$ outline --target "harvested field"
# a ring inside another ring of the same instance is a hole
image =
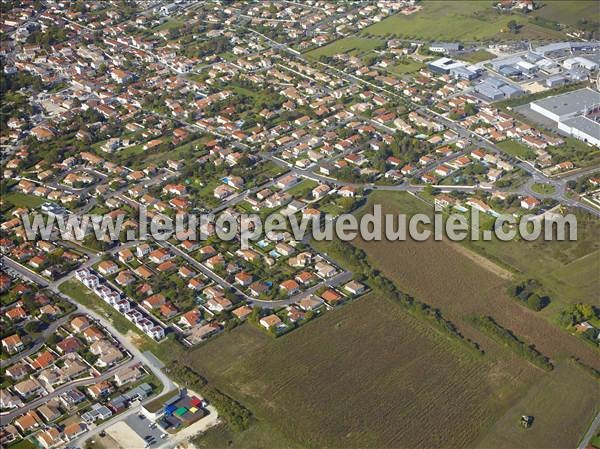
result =
[[[519,359],[508,356],[511,368],[469,350],[455,340],[406,314],[400,307],[374,292],[349,305],[338,309],[291,333],[275,340],[246,324],[191,352],[193,368],[207,377],[209,382],[246,404],[261,419],[272,423],[288,438],[310,447],[370,447],[375,448],[418,447],[455,448],[470,445],[525,391],[530,381],[541,375],[540,371]]]
[[[520,448],[551,449],[574,448],[585,433],[593,417],[600,409],[598,398],[600,394],[600,384],[586,373],[569,361],[565,361],[556,367],[554,371],[545,376],[496,423],[491,430],[476,446],[482,448],[511,449]],[[525,430],[517,424],[523,414],[535,416],[532,428]]]
[[[536,346],[542,353],[555,360],[573,355],[600,369],[598,352],[562,330],[541,315],[520,305],[506,294],[507,282],[492,271],[482,269],[476,260],[464,256],[464,248],[456,250],[458,244],[446,240],[417,242],[409,239],[403,242],[374,241],[370,242],[356,241],[356,245],[366,251],[374,267],[379,269],[394,281],[400,289],[433,306],[440,308],[445,316],[456,324],[463,333],[476,341],[485,342],[466,320],[467,316],[475,314],[492,316],[497,322]],[[384,213],[400,213],[407,210],[431,213],[431,208],[417,199],[405,193],[393,193],[375,192],[365,210],[370,210],[372,204],[380,203]],[[488,242],[479,242],[482,246]]]

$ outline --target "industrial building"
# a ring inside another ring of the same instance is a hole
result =
[[[457,43],[433,43],[429,46],[429,50],[432,52],[440,53],[444,54],[448,53],[452,51],[458,51],[462,48],[461,44]]]
[[[590,88],[585,88],[574,91],[554,96],[549,97],[530,103],[531,109],[556,122],[563,121],[579,115],[586,114],[592,110],[600,107],[600,93]]]
[[[558,129],[571,136],[600,148],[600,124],[593,119],[600,111],[600,93],[590,88],[579,89],[579,90],[555,96],[549,97],[530,103],[530,109],[557,123]]]
[[[450,58],[444,57],[439,59],[428,63],[428,67],[433,73],[449,74],[451,70],[461,67],[465,67],[465,63],[460,61],[456,61]]]
[[[563,61],[563,65],[566,69],[570,70],[576,68],[583,68],[590,71],[594,71],[598,69],[598,64],[591,60],[580,56],[576,56],[578,57],[569,58]]]
[[[563,54],[571,54],[576,51],[600,51],[600,42],[591,42],[563,42],[553,43],[535,48],[533,52],[542,56],[548,56],[548,54],[554,54],[558,53]]]
[[[484,97],[492,101],[497,101],[506,98],[513,98],[523,93],[522,89],[516,86],[511,85],[500,79],[493,77],[489,77],[481,83],[475,86],[474,90]]]
[[[558,128],[562,131],[578,139],[600,148],[600,124],[593,120],[585,116],[581,115],[558,123]]]

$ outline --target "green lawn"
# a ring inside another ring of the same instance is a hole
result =
[[[451,2],[434,0],[421,3],[423,7],[419,12],[407,16],[400,14],[389,17],[361,31],[361,35],[369,34],[377,36],[409,38],[432,41],[469,41],[519,39],[537,39],[558,38],[563,34],[528,23],[528,18],[519,14],[510,15],[506,14],[499,14],[488,0],[456,0]],[[519,33],[515,34],[501,31],[507,29],[507,22],[514,20],[522,27]]]
[[[462,55],[458,58],[467,62],[476,63],[496,58],[496,55],[487,51],[483,49],[481,49],[470,53]]]
[[[407,60],[403,62],[402,61],[388,68],[389,71],[399,75],[418,72],[420,70],[425,67],[425,64],[412,60]]]
[[[180,344],[169,338],[159,343],[147,336],[133,324],[122,315],[76,280],[70,280],[63,283],[59,286],[59,290],[73,300],[91,309],[97,313],[107,318],[118,331],[124,335],[128,334],[135,335],[136,345],[142,350],[149,350],[162,361],[166,363],[180,356],[183,348]]]
[[[531,159],[535,158],[535,152],[521,143],[511,139],[508,139],[496,144],[502,150],[510,155],[524,159]]]
[[[532,187],[532,190],[537,193],[544,195],[549,195],[554,193],[555,192],[555,188],[550,184],[539,183],[535,183]]]
[[[370,39],[355,37],[349,37],[347,38],[341,39],[319,48],[313,50],[306,53],[306,56],[317,59],[322,55],[329,56],[342,53],[349,53],[356,56],[360,56],[380,46],[385,44],[385,40],[381,39]]]
[[[570,0],[568,1],[542,1],[540,8],[529,14],[533,17],[537,17],[568,25],[576,25],[580,19],[585,19],[595,21],[600,21],[600,8],[597,1],[589,0]]]
[[[308,198],[311,192],[318,184],[318,182],[308,179],[304,179],[299,183],[292,187],[286,191],[288,193],[296,198]]]
[[[39,197],[18,192],[10,192],[4,196],[4,200],[5,200],[11,203],[16,207],[23,207],[31,209],[37,208],[42,204],[48,200],[44,197]]]
[[[154,29],[156,32],[164,30],[170,30],[179,28],[184,25],[185,21],[184,19],[180,18],[171,18]]]
[[[37,449],[37,447],[34,443],[27,439],[23,439],[13,444],[6,446],[6,449]]]
[[[593,417],[598,411],[597,393],[599,388],[596,380],[569,361],[565,361],[556,367],[554,371],[547,374],[535,385],[501,418],[497,422],[486,437],[478,443],[475,447],[503,449],[526,448],[559,448],[576,447],[579,438],[583,437]],[[518,425],[523,414],[534,416],[533,425],[527,430]],[[564,412],[567,410],[577,410],[575,414]]]

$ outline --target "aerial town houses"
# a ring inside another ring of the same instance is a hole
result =
[[[107,11],[98,2],[80,12],[63,3],[49,4],[38,14],[26,6],[11,9],[2,26],[12,37],[2,51],[5,72],[35,78],[26,107],[12,108],[1,138],[8,149],[3,175],[7,182],[7,207],[2,214],[2,252],[15,263],[46,281],[72,282],[99,300],[107,314],[121,314],[139,334],[161,343],[172,332],[187,346],[197,345],[242,322],[270,335],[281,335],[342,304],[361,296],[369,289],[329,258],[286,231],[270,233],[244,250],[238,240],[225,244],[215,238],[216,224],[206,222],[200,230],[212,240],[177,239],[137,242],[98,240],[89,233],[83,241],[26,241],[22,213],[66,217],[92,213],[123,219],[125,231],[140,229],[137,211],[144,207],[151,217],[174,217],[177,212],[209,212],[239,220],[243,212],[270,213],[309,218],[353,212],[374,185],[414,190],[440,206],[464,213],[472,208],[493,216],[501,213],[541,215],[555,209],[562,197],[546,198],[521,188],[533,175],[556,179],[593,165],[590,149],[597,145],[598,91],[591,82],[598,73],[597,42],[566,42],[536,46],[477,64],[466,62],[472,49],[455,42],[418,43],[386,36],[380,49],[366,57],[350,52],[337,52],[313,62],[300,54],[361,30],[394,13],[414,15],[422,6],[413,1],[380,1],[373,3],[318,2],[318,8],[297,4],[251,2],[225,8],[208,2],[190,10],[177,2],[127,17]],[[2,393],[2,408],[16,410],[84,372],[104,374],[129,356],[94,320],[79,318],[59,328],[61,341],[43,346],[7,368],[15,382]],[[51,408],[69,414],[74,403],[88,401],[80,422],[68,426],[54,425],[52,410],[28,410],[3,429],[7,439],[33,438],[44,448],[73,440],[96,420],[116,415],[135,395],[105,406],[93,401],[145,374],[143,367],[126,367],[109,380],[65,391]],[[32,286],[11,276],[1,278],[0,288],[16,299],[3,313],[3,323],[26,323],[32,315],[62,316],[66,305],[34,295],[39,311],[30,309],[18,299]],[[31,336],[17,331],[3,338],[2,348],[13,358],[31,349]],[[571,91],[526,102],[515,109],[507,105],[527,98],[530,82],[543,92],[561,86]],[[28,35],[60,29],[62,33],[50,42],[29,43]],[[499,2],[496,9],[533,10],[534,1]],[[192,27],[178,27],[180,20],[198,27],[211,23],[199,39]],[[427,197],[428,185],[442,188],[448,192]],[[416,69],[400,75],[392,68],[415,65]],[[245,28],[259,27],[268,39]],[[595,195],[591,179],[585,197]]]

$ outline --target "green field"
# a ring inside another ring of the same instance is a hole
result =
[[[381,45],[385,45],[385,40],[381,39],[369,39],[354,37],[348,37],[335,41],[330,44],[324,46],[313,50],[306,53],[305,56],[318,59],[321,55],[330,56],[341,53],[348,53],[357,56],[361,56],[371,51]]]
[[[304,179],[292,187],[285,191],[296,198],[309,198],[313,189],[320,184],[316,181],[308,179]]]
[[[467,243],[470,248],[493,260],[498,261],[501,265],[510,267],[520,275],[539,280],[553,300],[551,304],[542,313],[555,313],[564,305],[580,302],[597,303],[598,297],[597,293],[600,289],[598,273],[600,273],[600,223],[598,219],[582,213],[576,213],[578,228],[578,241],[540,241],[527,242],[520,240],[505,242],[494,240],[487,242],[480,241]]]
[[[534,183],[531,188],[535,192],[544,195],[550,195],[554,193],[555,192],[555,188],[551,184],[539,183]]]
[[[464,54],[459,56],[459,59],[462,60],[473,63],[476,63],[496,58],[494,54],[482,49],[473,52]]]
[[[578,443],[569,435],[584,435],[593,417],[600,409],[597,399],[600,386],[596,380],[569,361],[565,361],[556,367],[554,371],[546,376],[529,390],[493,427],[490,432],[475,446],[481,448],[512,449],[517,447],[540,448],[573,448]],[[519,424],[520,417],[524,414],[534,416],[533,425],[528,429],[523,429]],[[548,429],[569,429],[566,431],[548,431]],[[578,410],[576,414],[566,412],[569,410]]]
[[[247,430],[240,432],[233,432],[228,429],[226,425],[221,425],[212,428],[197,437],[191,441],[200,449],[233,449],[237,448],[252,449],[278,448],[293,449],[302,449],[304,446],[292,441],[287,438],[276,428],[263,420],[261,421],[255,419]]]
[[[508,139],[498,143],[497,144],[498,147],[505,152],[513,156],[518,157],[522,159],[533,159],[535,156],[535,152],[521,143],[511,139]]]
[[[40,206],[46,201],[46,197],[39,197],[32,195],[22,193],[18,192],[11,192],[6,194],[3,199],[11,203],[16,207],[23,207],[31,209],[36,208]]]
[[[519,14],[508,15],[498,13],[487,0],[455,0],[450,3],[445,1],[432,0],[422,3],[422,10],[408,16],[400,14],[389,17],[361,31],[361,35],[369,35],[390,37],[394,36],[411,39],[433,41],[472,41],[518,39],[540,39],[559,38],[564,35],[558,32],[529,23],[526,16]],[[501,31],[507,29],[507,22],[514,20],[522,26],[518,34]],[[566,2],[555,2],[563,4]]]
[[[396,64],[389,67],[388,68],[389,71],[399,75],[418,72],[420,70],[425,67],[425,64],[412,60],[408,60],[405,62],[400,62]]]
[[[558,1],[548,0],[541,2],[541,7],[530,14],[533,17],[538,17],[559,23],[573,26],[577,24],[580,19],[585,19],[593,21],[600,21],[600,8],[597,1],[589,0],[578,0]]]
[[[207,343],[190,354],[191,365],[212,384],[249,407],[260,422],[271,422],[281,433],[281,441],[269,441],[264,447],[288,447],[290,439],[306,447],[369,447],[373,448],[412,447],[456,448],[469,445],[502,414],[521,393],[531,378],[539,375],[536,369],[521,360],[514,360],[515,369],[480,356],[453,339],[405,313],[402,308],[374,292],[351,304],[326,314],[313,322],[273,341],[248,323]]]

